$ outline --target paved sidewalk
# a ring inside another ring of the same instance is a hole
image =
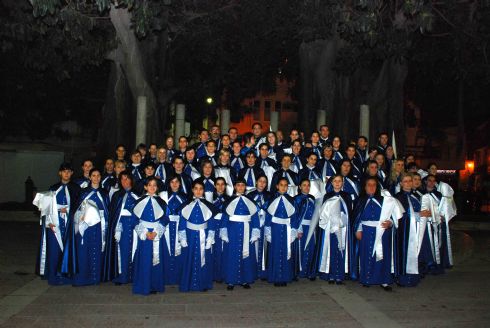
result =
[[[390,294],[377,287],[365,288],[354,282],[347,282],[345,286],[329,285],[322,281],[301,281],[284,288],[274,287],[264,282],[255,283],[250,291],[238,288],[231,292],[227,291],[224,284],[215,284],[214,289],[205,293],[179,293],[176,287],[170,286],[164,294],[151,295],[147,297],[132,295],[130,286],[115,286],[109,283],[96,286],[74,288],[70,286],[50,287],[32,274],[34,268],[38,226],[34,223],[24,222],[11,223],[3,222],[4,234],[0,242],[0,326],[5,327],[133,327],[137,326],[154,327],[414,327],[487,327],[490,319],[490,251],[490,237],[483,232],[453,233],[456,262],[456,267],[443,276],[427,276],[417,288],[395,288]]]

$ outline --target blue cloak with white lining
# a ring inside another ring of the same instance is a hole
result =
[[[166,214],[166,204],[160,197],[154,196],[146,195],[138,199],[133,209],[133,213],[139,222],[134,229],[138,237],[138,243],[134,259],[133,293],[138,294],[147,295],[153,292],[164,292],[164,287],[165,283],[164,276],[164,246],[165,242],[164,235],[168,222],[168,218]],[[157,234],[154,240],[147,239],[147,232],[156,232]]]
[[[195,198],[183,204],[180,211],[179,232],[179,241],[182,247],[182,255],[183,264],[182,273],[179,290],[183,292],[192,291],[204,291],[212,288],[212,262],[213,264],[211,248],[215,240],[216,221],[213,217],[217,214],[214,206],[203,198]]]
[[[257,276],[257,256],[255,243],[260,237],[260,221],[258,215],[258,207],[256,203],[244,195],[233,195],[223,206],[223,210],[221,222],[220,235],[224,242],[223,255],[223,275],[225,283],[229,285],[235,285],[250,284],[254,282]]]
[[[269,244],[267,269],[268,273],[268,281],[272,283],[286,283],[291,281],[293,277],[293,268],[292,249],[291,245],[297,236],[297,227],[292,226],[296,223],[297,214],[294,204],[294,199],[287,194],[283,194],[277,193],[270,203],[267,209],[265,227],[265,237]]]

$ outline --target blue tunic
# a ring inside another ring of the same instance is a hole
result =
[[[223,274],[222,270],[223,260],[222,254],[224,245],[222,240],[219,235],[220,234],[215,234],[215,242],[212,247],[213,263],[213,280],[217,282],[223,281]],[[226,195],[218,195],[215,191],[214,196],[213,204],[215,207],[217,212],[215,216],[216,224],[216,232],[221,226],[221,221],[223,208],[223,204],[230,198]]]
[[[107,270],[107,275],[106,280],[111,280],[115,283],[119,283],[124,284],[132,282],[133,274],[133,243],[137,243],[137,240],[134,240],[133,233],[134,228],[139,221],[133,214],[133,209],[138,197],[135,193],[130,190],[120,190],[113,195],[110,207],[110,230],[107,237],[108,237],[106,256],[108,263],[106,266]]]
[[[91,186],[81,190],[80,200],[80,204],[85,200],[92,200],[97,206],[100,213],[104,215],[100,222],[86,229],[83,236],[78,232],[75,236],[77,255],[78,270],[73,279],[73,285],[77,286],[99,284],[105,272],[104,263],[105,249],[103,249],[103,238],[102,233],[103,225],[105,226],[104,233],[107,231],[108,217],[109,219],[108,206],[109,201],[107,193],[103,188],[94,189]]]
[[[179,235],[179,240],[183,248],[182,253],[183,267],[179,290],[184,292],[191,291],[204,291],[212,288],[212,259],[211,246],[214,241],[216,222],[214,218],[216,211],[213,205],[204,199],[194,199],[186,202],[180,210]]]
[[[164,259],[165,281],[167,285],[178,285],[180,281],[180,277],[182,272],[182,260],[180,244],[178,242],[178,231],[177,226],[180,220],[179,211],[180,208],[187,198],[184,194],[179,192],[175,193],[168,193],[167,214],[170,220],[165,233],[166,242],[165,245]]]
[[[60,268],[63,256],[63,252],[53,231],[44,224],[45,220],[43,216],[43,220],[41,236],[41,245],[38,260],[38,270],[40,269],[42,258],[42,241],[46,238],[46,250],[44,266],[44,274],[41,274],[42,277],[47,277],[49,285],[59,285],[72,283],[71,282],[70,278],[60,273]],[[67,184],[58,183],[50,187],[50,190],[56,192],[56,202],[58,206],[58,210],[61,208],[66,208],[68,213],[64,214],[58,211],[58,218],[59,224],[57,228],[60,230],[62,244],[65,249],[69,228],[72,224],[73,217],[73,213],[75,209],[73,205],[77,203],[80,189],[76,184],[71,182]]]
[[[382,239],[383,259],[376,262],[376,255],[373,255],[376,233],[376,227],[368,224],[376,224],[380,221],[381,209],[383,202],[383,198],[378,196],[374,197],[365,196],[360,202],[357,210],[356,221],[354,227],[354,232],[362,229],[362,238],[359,242],[359,281],[364,285],[370,285],[393,284],[393,277],[391,272],[392,252],[392,237],[393,228],[386,229],[383,234]]]
[[[295,274],[302,278],[312,278],[316,277],[317,271],[314,264],[315,242],[315,238],[311,238],[306,246],[305,243],[308,235],[311,221],[315,208],[315,200],[313,196],[301,193],[294,197],[298,221],[296,225],[299,227],[299,232],[303,232],[303,236],[301,239],[297,239],[294,243],[296,249],[294,258],[296,262],[295,265]]]
[[[225,283],[229,285],[234,285],[249,284],[254,282],[257,276],[257,257],[255,243],[260,237],[260,223],[258,215],[258,208],[256,203],[245,196],[240,196],[236,195],[231,197],[227,203],[223,206],[223,211],[221,223],[221,228],[226,236],[223,252],[223,274]]]
[[[293,226],[297,220],[296,219],[297,214],[294,205],[294,199],[288,195],[278,193],[274,199],[272,199],[267,209],[265,227],[266,225],[265,233],[266,239],[270,241],[268,255],[267,272],[268,270],[268,281],[274,283],[286,283],[291,281],[293,277],[293,266],[292,249],[291,244],[294,240],[294,235]]]
[[[166,215],[166,204],[161,198],[147,195],[139,199],[133,209],[134,214],[139,220],[139,224],[134,228],[138,236],[138,243],[134,261],[134,270],[133,293],[138,294],[147,295],[152,292],[164,292],[164,265],[163,261],[164,255],[164,246],[165,240],[164,236],[165,228],[168,224],[168,218]],[[157,237],[153,240],[147,239],[146,232],[157,232]]]
[[[267,256],[267,247],[268,243],[265,240],[264,234],[266,213],[267,208],[270,201],[271,196],[269,192],[265,191],[261,192],[257,190],[254,190],[247,195],[251,200],[255,201],[259,208],[258,214],[260,223],[260,238],[258,241],[256,246],[258,255],[257,258],[257,274],[258,278],[263,279],[267,279],[267,272],[266,268]]]
[[[421,205],[418,199],[413,195],[411,191],[409,192],[402,191],[395,196],[400,201],[404,208],[405,212],[399,222],[396,232],[397,242],[397,251],[398,269],[397,276],[398,282],[401,286],[412,287],[416,286],[420,280],[419,274],[411,274],[407,273],[407,259],[410,254],[409,241],[410,234],[418,234],[418,231],[411,231],[411,222],[417,220],[417,217],[412,217],[410,209],[410,204],[414,212],[420,212],[421,208]],[[417,270],[418,268],[418,258],[417,260]]]

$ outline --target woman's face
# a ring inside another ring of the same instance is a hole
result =
[[[411,188],[415,189],[419,188],[421,186],[422,182],[421,177],[418,175],[414,175],[412,180],[413,182],[413,187]]]
[[[204,194],[204,189],[203,185],[199,184],[197,184],[192,188],[193,196],[197,198],[202,198]]]
[[[375,158],[376,161],[379,167],[383,167],[384,163],[384,158],[383,154],[377,154]]]
[[[128,190],[131,189],[131,179],[126,175],[122,175],[121,178],[121,186],[124,190]]]
[[[177,192],[180,188],[180,183],[179,179],[175,179],[177,178],[170,180],[170,187],[172,191],[173,192]]]
[[[219,157],[221,164],[228,165],[230,160],[230,154],[227,152],[223,152]]]
[[[213,168],[211,164],[209,163],[208,163],[203,166],[203,175],[207,176],[207,177],[211,176]]]
[[[279,193],[283,194],[287,192],[288,186],[288,182],[285,180],[280,180],[278,184],[277,183],[277,188],[279,192]]]
[[[192,162],[194,160],[195,156],[195,154],[196,154],[194,149],[186,151],[185,155],[187,160],[187,161]]]
[[[332,181],[332,185],[335,191],[338,191],[342,189],[343,183],[343,179],[340,177],[336,176]]]
[[[341,144],[340,138],[336,137],[335,137],[332,142],[332,146],[337,149],[340,148],[340,144]]]
[[[401,186],[404,191],[411,191],[413,187],[413,182],[411,177],[409,176],[407,176],[403,178],[401,182]]]
[[[225,182],[221,179],[216,181],[215,186],[216,191],[220,194],[223,194],[225,192],[226,186]]]
[[[97,187],[99,186],[101,179],[101,175],[99,171],[93,171],[89,178],[91,182],[92,186]]]
[[[343,176],[347,176],[350,172],[351,168],[351,164],[348,162],[346,161],[342,163],[341,168],[341,173]]]
[[[303,194],[309,194],[310,190],[310,181],[303,181],[300,186],[300,189]]]
[[[366,182],[365,191],[368,195],[374,195],[376,191],[377,184],[375,180],[369,180]]]
[[[333,152],[332,148],[325,148],[323,154],[324,152],[324,157],[327,159],[331,159],[333,154]]]
[[[429,174],[436,175],[437,173],[437,166],[435,165],[431,165],[429,168]]]
[[[246,189],[246,184],[241,182],[235,185],[235,192],[238,194],[244,194]]]
[[[261,191],[265,190],[267,186],[267,182],[265,177],[260,177],[256,182],[256,186],[257,190]]]
[[[144,188],[147,193],[152,196],[155,195],[158,189],[157,182],[154,180],[150,180]]]
[[[273,133],[269,133],[267,136],[267,141],[270,145],[274,146],[276,143],[276,137]]]

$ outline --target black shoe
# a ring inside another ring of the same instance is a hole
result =
[[[276,287],[280,287],[283,285],[280,283],[274,283],[274,286]]]
[[[388,285],[389,286],[380,286],[382,287],[384,291],[391,292],[392,291],[392,287]]]
[[[234,285],[228,285],[227,287],[227,291],[228,290],[230,291],[234,289]]]
[[[294,281],[296,282],[299,281],[298,277],[294,277],[293,280]]]
[[[363,284],[362,286],[366,288],[369,288],[370,286],[371,285],[367,285]]]
[[[247,283],[245,284],[244,284],[241,286],[245,289],[251,289],[251,286]]]
[[[118,282],[117,282],[113,284],[115,284],[115,286],[120,286],[123,284]]]
[[[207,292],[209,290],[207,289],[203,289],[202,292]]]
[[[330,284],[334,284],[335,283],[334,280],[329,280],[328,283]]]
[[[157,294],[157,291],[151,291],[150,294]]]
[[[342,281],[336,281],[336,283],[335,281],[336,285],[344,285],[344,282]]]
[[[311,281],[315,281],[316,279],[316,277],[310,277],[309,280]]]
[[[282,283],[281,285],[282,287],[286,287],[287,285],[287,283]]]

